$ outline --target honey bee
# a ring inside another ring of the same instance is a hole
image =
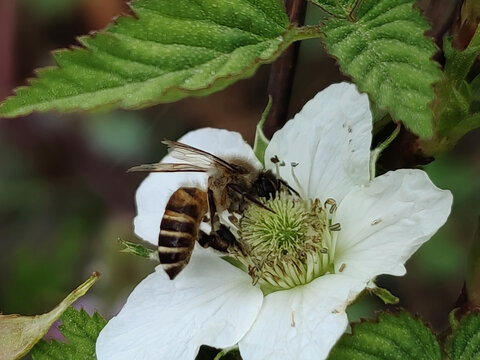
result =
[[[227,227],[220,222],[219,214],[226,210],[230,213],[242,214],[247,204],[252,203],[272,212],[261,202],[260,198],[271,199],[280,191],[296,192],[285,182],[269,171],[259,170],[243,159],[233,157],[226,160],[202,150],[179,142],[167,141],[163,141],[169,148],[169,155],[183,163],[159,163],[136,166],[128,171],[169,172],[199,172],[208,174],[207,191],[194,187],[181,187],[173,193],[167,203],[161,223],[158,244],[158,251],[160,263],[172,281],[188,263],[197,240],[202,247],[211,247],[222,252],[227,252],[230,246],[236,246],[241,250],[241,245]],[[200,224],[208,213],[211,228],[210,235],[200,230]]]

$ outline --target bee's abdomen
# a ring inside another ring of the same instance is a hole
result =
[[[188,263],[196,241],[198,237],[199,225],[203,217],[207,210],[207,193],[197,188],[180,188],[172,194],[166,206],[165,211],[160,227],[160,231],[158,245],[159,260],[170,279],[174,279],[175,277]]]

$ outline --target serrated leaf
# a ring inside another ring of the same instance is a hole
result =
[[[446,352],[450,359],[451,360],[480,360],[480,316],[478,312],[474,312],[467,315],[462,318],[450,337],[446,344]]]
[[[342,71],[352,77],[360,91],[368,93],[373,101],[380,107],[388,111],[396,121],[401,121],[412,131],[422,137],[430,137],[432,133],[432,112],[429,107],[435,96],[432,84],[442,79],[442,74],[437,63],[431,60],[437,49],[432,40],[423,35],[430,26],[428,22],[413,5],[415,1],[409,0],[365,0],[360,3],[352,19],[331,18],[325,21],[323,29],[326,36],[324,40],[327,51],[338,59]],[[321,4],[320,0],[315,0],[314,3]]]
[[[440,347],[433,333],[420,319],[411,317],[407,312],[403,311],[396,315],[388,313],[381,313],[378,317],[377,321],[370,320],[359,323],[353,325],[353,335],[347,334],[342,337],[333,349],[328,359],[331,360],[343,360],[347,359],[364,360],[441,360],[442,358]]]
[[[62,314],[68,307],[80,297],[84,295],[88,290],[96,281],[98,277],[97,272],[71,293],[54,309],[50,312],[39,316],[0,315],[0,359],[4,360],[17,359],[24,355],[45,335],[51,326]]]
[[[471,68],[480,51],[480,26],[476,31],[469,45],[463,50],[458,50],[452,47],[452,37],[444,39],[444,53],[446,58],[445,71],[445,77],[441,82],[437,83],[435,88],[437,95],[432,107],[435,115],[434,119],[435,137],[429,141],[425,141],[421,146],[423,152],[427,155],[434,155],[452,148],[458,141],[462,137],[468,132],[480,126],[480,112],[478,94],[480,79],[478,76],[470,84],[466,79]]]
[[[136,17],[121,17],[103,32],[78,38],[84,48],[56,51],[53,56],[58,66],[38,70],[38,78],[31,81],[31,86],[18,88],[15,96],[7,99],[0,107],[0,115],[10,117],[28,114],[33,111],[46,111],[54,109],[64,112],[77,110],[99,109],[103,110],[118,106],[124,108],[139,108],[159,103],[175,101],[191,95],[204,95],[220,90],[238,80],[251,76],[261,64],[272,62],[294,40],[296,28],[290,26],[283,4],[277,0],[136,0],[130,4]]]
[[[62,323],[59,327],[67,342],[60,342],[55,340],[48,342],[43,340],[36,345],[32,351],[32,356],[34,360],[96,360],[95,349],[96,339],[107,322],[96,312],[91,318],[83,309],[78,311],[73,308],[68,308],[61,317]]]

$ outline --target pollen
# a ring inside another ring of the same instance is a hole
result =
[[[287,289],[306,284],[332,270],[336,239],[340,230],[339,224],[334,222],[336,203],[331,198],[322,205],[321,200],[307,201],[284,193],[280,193],[273,199],[263,201],[266,209],[252,203],[242,215],[239,225],[239,240],[244,250],[230,255],[240,262],[252,278],[254,284],[258,284],[264,293]]]

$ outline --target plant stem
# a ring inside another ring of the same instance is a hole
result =
[[[268,94],[272,96],[273,100],[272,108],[267,117],[265,125],[265,135],[270,139],[274,132],[283,126],[286,120],[291,91],[294,77],[294,73],[299,49],[299,42],[294,42],[273,64],[271,68],[268,89]],[[306,10],[306,0],[286,0],[285,5],[291,23],[301,27],[304,22]]]

